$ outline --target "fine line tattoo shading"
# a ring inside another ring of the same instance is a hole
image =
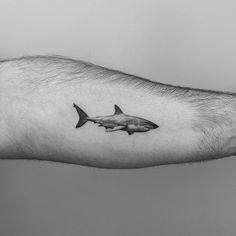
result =
[[[100,128],[102,126],[106,128],[106,132],[111,132],[120,130],[125,131],[130,135],[134,133],[135,132],[146,132],[152,129],[155,129],[159,127],[159,126],[152,122],[142,118],[129,115],[123,113],[119,106],[115,105],[114,104],[115,111],[113,115],[103,116],[90,117],[78,106],[74,103],[73,105],[74,107],[77,111],[79,116],[79,120],[76,126],[76,128],[78,128],[82,126],[88,121],[90,121],[99,124]]]

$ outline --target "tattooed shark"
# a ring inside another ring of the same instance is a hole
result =
[[[102,126],[106,128],[106,132],[111,132],[121,130],[121,131],[125,131],[130,135],[134,133],[135,132],[146,132],[152,129],[155,129],[159,127],[159,126],[152,122],[145,119],[125,114],[122,111],[117,105],[114,105],[115,111],[113,115],[102,116],[90,117],[78,106],[75,104],[73,104],[75,109],[77,110],[79,116],[79,120],[76,126],[76,128],[78,128],[82,126],[88,121],[90,121],[96,123],[100,126],[102,127]]]

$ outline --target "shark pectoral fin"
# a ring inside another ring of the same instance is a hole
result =
[[[127,131],[128,134],[131,135],[135,132],[132,131]]]
[[[126,127],[124,126],[118,126],[113,128],[108,128],[107,127],[106,132],[113,132],[118,130],[122,130],[122,129]]]

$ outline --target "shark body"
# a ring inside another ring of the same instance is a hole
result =
[[[119,106],[115,105],[114,106],[115,111],[113,115],[103,116],[89,117],[80,107],[75,104],[73,104],[79,116],[79,120],[76,126],[76,128],[78,128],[82,126],[88,121],[90,121],[97,124],[102,127],[102,126],[106,128],[106,132],[111,132],[121,130],[121,131],[125,131],[130,135],[134,133],[135,132],[146,132],[152,129],[155,129],[159,127],[159,126],[152,122],[142,118],[129,115],[123,113]]]

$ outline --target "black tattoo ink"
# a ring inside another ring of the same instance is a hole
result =
[[[117,105],[114,105],[115,111],[113,115],[103,116],[90,117],[79,107],[75,104],[73,104],[78,113],[79,117],[79,120],[76,126],[76,128],[78,128],[82,126],[88,121],[90,121],[96,123],[100,126],[102,126],[106,128],[106,132],[111,132],[121,130],[125,131],[130,135],[134,133],[135,132],[146,132],[152,129],[155,129],[159,127],[159,126],[152,122],[145,119],[125,114],[122,111]]]

